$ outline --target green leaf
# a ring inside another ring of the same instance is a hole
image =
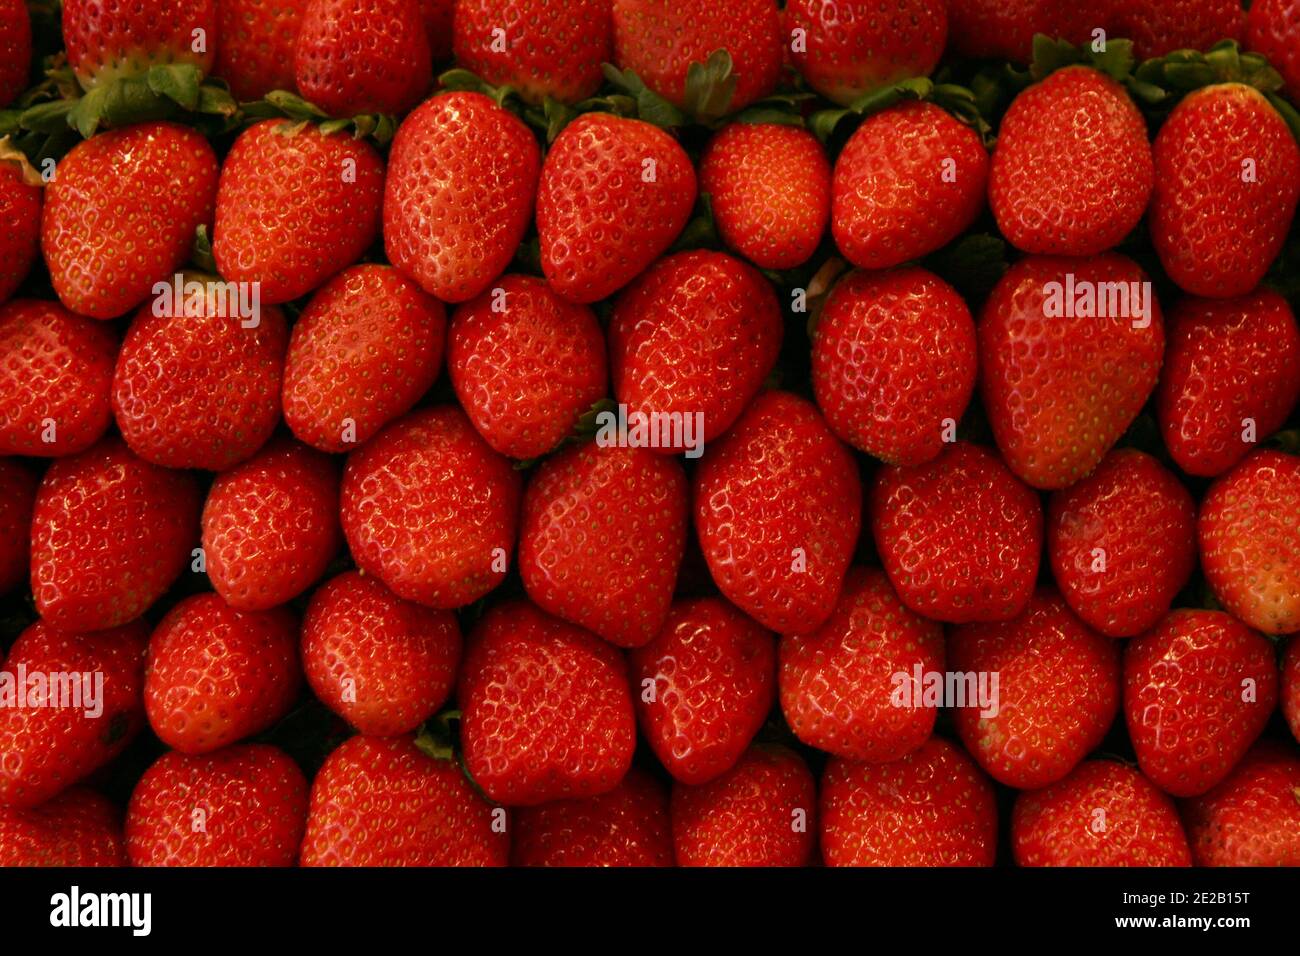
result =
[[[629,70],[620,71],[613,65],[607,63],[602,65],[606,78],[616,87],[630,96],[636,102],[636,111],[639,118],[654,125],[669,129],[680,127],[686,125],[687,119],[683,112],[663,98],[646,87],[637,74]]]
[[[198,107],[203,76],[198,67],[190,63],[174,63],[157,65],[150,68],[146,75],[146,81],[150,90],[173,101],[186,110],[193,111]]]
[[[853,112],[848,109],[841,108],[821,110],[813,113],[808,121],[809,128],[817,139],[824,144],[828,141],[841,121]]]
[[[730,55],[724,48],[713,52],[705,63],[693,62],[688,67],[684,101],[687,113],[706,124],[714,122],[727,114],[736,89],[737,79],[733,72],[733,63]]]

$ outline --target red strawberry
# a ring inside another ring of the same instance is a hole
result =
[[[813,338],[812,369],[814,395],[829,425],[843,441],[891,464],[914,465],[936,458],[944,446],[946,431],[953,437],[974,391],[977,373],[975,324],[963,299],[949,284],[923,269],[912,267],[884,272],[854,271],[836,284],[822,309]]]
[[[450,58],[452,53],[454,10],[457,0],[419,0],[419,3],[434,66]]]
[[[123,315],[145,301],[159,281],[168,281],[189,257],[197,228],[212,221],[218,181],[218,161],[210,145],[199,132],[172,123],[145,123],[105,132],[75,145],[58,165],[56,176],[47,186],[41,228],[41,247],[58,298],[72,311],[103,320]]]
[[[672,830],[676,861],[679,866],[797,867],[810,865],[816,844],[816,786],[811,772],[796,752],[779,745],[757,745],[747,750],[736,765],[720,777],[700,786],[674,784],[672,796]]]
[[[227,81],[232,94],[242,102],[256,100],[275,90],[295,90],[294,56],[296,39],[309,0],[216,0],[217,16],[220,37],[215,72]]]
[[[267,120],[247,128],[234,143],[223,165],[217,199],[212,251],[221,275],[228,281],[259,284],[262,304],[280,304],[304,295],[359,258],[379,235],[384,170],[383,161],[371,145],[341,133],[325,135],[316,125]]]
[[[722,253],[700,250],[665,257],[645,272],[619,296],[609,327],[610,366],[615,397],[628,407],[628,416],[680,415],[683,421],[682,440],[660,444],[661,448],[700,457],[701,447],[729,429],[759,390],[778,358],[783,334],[783,316],[774,291],[765,278],[753,268]],[[691,444],[684,427],[694,416],[703,428]]]
[[[89,789],[74,787],[36,808],[21,810],[0,808],[0,867],[122,867],[128,864],[118,811],[106,798]]]
[[[111,392],[114,365],[118,349],[117,336],[109,326],[71,313],[55,302],[16,300],[0,307],[0,409],[0,453],[45,457],[59,457],[83,452],[101,438],[112,419]]]
[[[636,696],[637,714],[644,738],[672,777],[687,784],[699,784],[718,777],[734,765],[766,720],[776,694],[776,645],[771,634],[720,598],[709,597],[675,603],[661,632],[648,644],[629,653],[630,674]]]
[[[455,615],[401,600],[375,579],[356,572],[347,572],[331,580],[314,593],[303,620],[301,654],[308,682],[319,699],[364,734],[392,737],[413,731],[440,708],[452,690],[461,653],[461,634]]]
[[[296,764],[281,751],[267,744],[233,746],[210,754],[194,755],[171,752],[164,754],[142,775],[129,801],[125,828],[128,852],[132,866],[242,867],[294,865],[303,835],[308,805],[308,782]]]
[[[545,281],[531,276],[506,275],[478,298],[459,307],[453,315],[447,346],[448,371],[459,401],[481,436],[499,453],[518,459],[532,459],[548,452],[573,433],[580,417],[606,395],[607,367],[603,332],[591,309],[562,300]]]
[[[506,866],[510,845],[505,811],[484,801],[454,761],[427,757],[409,736],[386,738],[359,736],[347,740],[328,757],[313,781],[306,834],[301,847],[302,866]]]
[[[7,140],[0,139],[0,305],[9,299],[24,281],[37,257],[39,249],[41,214],[43,203],[42,181],[20,152],[9,145]],[[0,90],[0,105],[5,100]],[[24,16],[26,9],[19,4]],[[0,9],[0,19],[5,14]],[[0,0],[1,8],[6,0]]]
[[[507,460],[489,449],[457,407],[444,406],[416,411],[392,423],[348,459],[341,490],[341,516],[344,533],[358,567],[377,577],[400,597],[444,610],[464,606],[489,593],[504,578],[515,540],[522,480]]]
[[[206,74],[212,67],[218,39],[215,0],[64,0],[62,16],[63,37],[66,43],[68,62],[85,90],[118,79],[142,74],[155,65],[188,62]]]
[[[1285,423],[1300,396],[1300,378],[1293,372],[1300,363],[1300,330],[1284,297],[1262,287],[1245,296],[1227,300],[1185,299],[1170,313],[1168,350],[1158,393],[1158,412],[1164,441],[1173,460],[1188,474],[1214,476],[1229,470],[1251,451],[1252,444],[1268,437]]]
[[[1245,25],[1245,15],[1240,0],[1124,0],[1113,3],[1108,18],[1109,31],[1113,36],[1129,38],[1134,41],[1134,54],[1141,60],[1163,56],[1180,49],[1204,50],[1224,39],[1241,41]]]
[[[1282,73],[1288,94],[1293,101],[1300,98],[1300,3],[1295,0],[1253,0],[1247,15],[1246,40],[1247,47],[1266,56],[1272,66]]]
[[[365,442],[387,423],[408,411],[437,380],[442,358],[446,326],[445,307],[394,268],[376,264],[361,264],[344,269],[317,292],[294,325],[285,366],[283,398],[285,421],[300,439],[324,451],[343,452]]]
[[[731,123],[710,140],[699,165],[699,188],[710,196],[712,212],[719,235],[729,247],[764,269],[792,269],[808,261],[819,245],[830,215],[831,169],[824,149],[812,134],[802,128],[779,124]]]
[[[30,17],[24,0],[0,0],[0,107],[8,106],[27,87],[32,61],[32,38]]]
[[[1042,508],[1037,496],[1013,476],[996,456],[985,448],[962,442],[950,445],[932,462],[908,467],[890,466],[880,469],[869,498],[871,527],[883,567],[904,605],[927,617],[956,623],[1007,620],[1020,614],[1030,597],[1037,575],[1043,536]]]
[[[672,866],[673,847],[667,794],[660,783],[634,767],[612,791],[592,797],[556,801],[534,807],[525,807],[515,812],[512,863],[516,866],[602,867],[641,867]]]
[[[1175,610],[1149,633],[1130,641],[1124,655],[1124,708],[1131,740],[1143,773],[1167,793],[1182,797],[1202,794],[1224,779],[1262,732],[1278,702],[1278,670],[1271,642],[1221,611]]]
[[[1087,259],[1027,258],[1015,264],[1000,281],[986,303],[978,326],[981,394],[998,447],[1011,470],[1033,487],[1050,490],[1068,487],[1092,471],[1138,415],[1156,385],[1165,346],[1160,308],[1146,276],[1132,261],[1112,253]]]
[[[629,770],[635,744],[635,720],[625,660],[618,650],[586,631],[545,614],[526,602],[494,606],[482,620],[469,643],[456,694],[462,710],[461,738],[467,770],[490,799],[512,806],[529,806],[560,799],[590,797],[612,790]]]
[[[431,97],[402,122],[392,144],[383,203],[383,237],[389,261],[443,302],[460,303],[477,297],[509,265],[529,223],[540,170],[540,150],[532,133],[520,120],[480,93],[458,92]]]
[[[207,572],[217,593],[234,609],[254,611],[265,610],[292,600],[318,580],[343,543],[338,517],[340,475],[336,460],[286,438],[277,438],[248,461],[218,476],[210,488],[202,513],[202,540]]]
[[[162,468],[139,459],[118,437],[108,437],[87,451],[55,462],[46,472],[37,495],[32,521],[31,582],[36,609],[50,624],[68,630],[94,630],[117,626],[139,617],[174,583],[189,561],[197,536],[200,494],[192,475]]]
[[[19,460],[0,458],[0,595],[28,581],[31,518],[38,484],[38,476]],[[4,656],[0,653],[0,664]]]
[[[1067,603],[1086,624],[1109,637],[1131,637],[1152,627],[1168,612],[1170,605],[1192,573],[1196,563],[1195,506],[1188,490],[1153,457],[1131,448],[1112,451],[1092,475],[1051,497],[1048,522],[1048,549],[1054,577]]]
[[[1175,803],[1134,768],[1112,760],[1091,760],[1081,763],[1069,776],[1043,789],[1019,794],[1012,817],[1012,845],[1018,866],[1086,867],[1135,866],[1191,866],[1191,854]]]
[[[1214,483],[1202,501],[1198,527],[1201,562],[1205,576],[1219,602],[1236,617],[1255,629],[1274,635],[1300,632],[1300,539],[1296,534],[1296,517],[1300,512],[1300,458],[1264,449],[1252,455]]]
[[[1079,45],[1089,42],[1093,28],[1102,26],[1106,4],[1080,4],[1070,0],[949,0],[949,37],[954,50],[964,56],[1011,60],[1024,65],[1031,61],[1034,35],[1041,33]]]
[[[1266,741],[1258,745],[1242,760],[1228,778],[1208,793],[1186,803],[1184,813],[1194,859],[1198,866],[1300,866],[1300,759],[1293,748]]]
[[[1281,675],[1281,697],[1283,714],[1294,736],[1300,742],[1300,638],[1293,638],[1288,643],[1284,656]]]
[[[883,764],[860,763],[832,757],[822,776],[819,813],[822,855],[827,866],[992,866],[996,853],[997,819],[993,787],[960,748],[937,736],[908,756]]]
[[[836,439],[812,403],[790,393],[773,391],[759,395],[735,426],[704,458],[694,478],[695,527],[710,573],[724,596],[767,628],[783,633],[806,633],[819,627],[834,611],[861,527],[862,493],[856,460]]]
[[[983,207],[989,170],[989,155],[976,132],[933,103],[907,102],[874,114],[864,121],[845,145],[835,165],[832,192],[831,225],[836,244],[847,259],[862,268],[883,269],[923,256],[948,244],[972,223]]]
[[[1236,82],[1208,86],[1189,94],[1176,106],[1156,136],[1154,151],[1156,177],[1149,218],[1151,236],[1161,261],[1172,280],[1191,294],[1219,298],[1238,297],[1254,290],[1283,246],[1300,197],[1300,149],[1283,119],[1258,90]]]
[[[677,237],[688,220],[696,198],[696,175],[688,155],[668,133],[643,121],[590,112],[570,123],[557,137],[545,159],[537,192],[537,219],[543,270],[554,291],[572,302],[591,303],[611,295],[650,265]]]
[[[0,806],[24,809],[40,805],[113,759],[124,750],[144,724],[142,694],[146,628],[141,622],[94,633],[64,632],[40,620],[21,633],[5,661],[6,705],[0,708]],[[53,701],[41,693],[44,687],[58,695]],[[25,673],[26,686],[18,678]]]

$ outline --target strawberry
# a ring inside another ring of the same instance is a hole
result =
[[[1282,248],[1300,197],[1300,149],[1283,119],[1258,90],[1236,82],[1207,86],[1187,95],[1173,110],[1155,138],[1154,152],[1156,176],[1149,217],[1151,236],[1160,259],[1170,278],[1190,294],[1226,299],[1252,292]]]
[[[949,31],[946,0],[891,0],[885,4],[872,0],[790,0],[785,9],[786,34],[791,45],[793,65],[813,89],[840,105],[848,106],[865,94],[909,78],[928,75],[939,62]]]
[[[316,125],[267,120],[251,126],[239,135],[224,162],[217,197],[212,250],[218,269],[227,281],[258,284],[262,304],[281,304],[309,292],[361,256],[379,234],[384,167],[382,159],[370,144],[341,133],[324,134]]]
[[[287,438],[276,438],[250,460],[216,477],[210,489],[202,512],[202,542],[207,572],[217,593],[234,609],[248,611],[266,610],[294,599],[319,579],[343,544],[338,517],[340,474],[336,461]]]
[[[1041,790],[1022,792],[1016,800],[1011,822],[1013,852],[1018,866],[1091,867],[1136,866],[1191,866],[1191,854],[1175,803],[1132,766],[1111,760],[1087,760],[1077,766],[1067,777]]]
[[[34,505],[31,539],[31,585],[36,609],[51,625],[75,632],[113,627],[140,617],[176,581],[190,559],[197,534],[200,500],[199,490],[191,475],[162,468],[138,458],[119,438],[110,436],[85,452],[55,462],[44,475]]]
[[[19,459],[0,458],[0,595],[28,581],[31,519],[39,477]],[[0,664],[4,656],[0,655]]]
[[[385,427],[375,438],[349,456],[341,489],[341,519],[345,536],[360,569],[381,579],[397,596],[441,609],[457,608],[478,600],[503,580],[514,544],[521,491],[520,473],[487,446],[457,407],[444,406],[415,411]]]
[[[1157,396],[1159,421],[1165,444],[1177,465],[1188,474],[1214,476],[1226,472],[1248,454],[1253,443],[1268,437],[1285,423],[1300,396],[1300,378],[1293,373],[1300,361],[1300,329],[1284,297],[1263,287],[1241,297],[1224,300],[1187,298],[1170,313],[1168,350]]]
[[[1300,742],[1300,638],[1293,638],[1288,642],[1284,655],[1281,674],[1281,692],[1282,712],[1293,735]]]
[[[857,465],[851,454],[838,442],[813,404],[788,392],[772,391],[759,395],[729,433],[704,458],[694,477],[695,527],[711,575],[725,597],[764,626],[781,633],[805,633],[816,629],[833,613],[861,526],[862,493]]]
[[[117,336],[109,326],[70,312],[54,301],[16,300],[0,307],[0,396],[0,453],[45,457],[60,457],[85,451],[103,435],[112,420],[111,391],[114,365],[118,349]]]
[[[1293,101],[1300,98],[1300,4],[1295,0],[1254,0],[1248,11],[1245,37],[1248,48],[1267,57],[1271,65],[1279,71],[1285,80],[1287,93]]]
[[[999,449],[1011,470],[1030,486],[1047,490],[1066,488],[1091,472],[1133,421],[1156,386],[1164,348],[1164,331],[1158,303],[1145,274],[1133,262],[1119,255],[1107,254],[1087,259],[1027,258],[1015,264],[998,283],[985,305],[978,327],[981,395]]]
[[[835,164],[832,187],[831,226],[837,247],[855,265],[873,270],[892,267],[935,251],[951,242],[972,223],[983,207],[989,171],[989,155],[976,132],[933,103],[909,101],[877,113],[865,120],[846,143]]]
[[[1131,38],[1134,42],[1134,54],[1141,60],[1164,56],[1176,50],[1185,49],[1205,50],[1224,39],[1241,41],[1245,25],[1245,15],[1240,0],[1123,0],[1113,4],[1108,17],[1109,30],[1112,36]]]
[[[63,37],[66,43],[68,64],[86,90],[112,81],[145,73],[152,66],[171,63],[191,64],[205,74],[211,70],[217,45],[217,17],[214,0],[64,0],[62,16]]]
[[[1130,641],[1124,654],[1124,709],[1130,736],[1142,772],[1166,793],[1181,797],[1200,795],[1224,779],[1259,736],[1277,704],[1278,670],[1271,643],[1221,611],[1175,610],[1150,632]]]
[[[401,600],[375,579],[357,572],[345,572],[322,586],[312,597],[303,621],[301,655],[307,679],[316,696],[363,734],[394,736],[412,732],[441,707],[452,691],[461,654],[461,633],[455,615]]]
[[[308,807],[308,782],[299,768],[284,752],[266,744],[232,746],[211,754],[193,755],[171,752],[164,754],[142,775],[130,798],[125,827],[128,852],[132,866],[240,867],[293,865],[302,839]]]
[[[555,800],[589,797],[611,791],[629,770],[635,744],[635,720],[625,660],[619,651],[588,632],[546,614],[524,601],[494,606],[481,621],[470,639],[456,695],[463,712],[461,735],[466,769],[490,799],[511,806],[531,806]]]
[[[1096,4],[1080,4],[1070,0],[949,0],[949,37],[954,50],[964,56],[1010,60],[1024,65],[1031,61],[1034,36],[1039,33],[1080,45],[1090,41],[1093,28],[1102,26],[1108,2]]]
[[[45,621],[37,621],[20,634],[5,662],[6,684],[11,688],[0,714],[0,807],[27,809],[44,803],[113,759],[124,750],[144,724],[142,697],[144,657],[148,631],[141,622],[88,634],[59,630]],[[53,700],[40,694],[47,685],[50,693],[59,693]],[[26,686],[18,678],[25,673]]]
[[[453,40],[454,9],[457,5],[456,0],[418,0],[432,56],[432,61],[435,66],[450,58],[452,54]]]
[[[86,788],[74,787],[36,808],[25,810],[0,808],[0,867],[122,867],[128,865],[118,812],[111,802],[99,794]]]
[[[31,23],[26,4],[23,0],[0,0],[0,108],[7,106],[27,87],[33,57]]]
[[[819,245],[830,215],[831,169],[824,149],[812,134],[802,128],[779,124],[732,123],[726,126],[711,139],[700,161],[699,184],[701,191],[709,195],[716,228],[726,245],[761,268],[783,270],[800,266],[811,257]]]
[[[1040,589],[1020,616],[1010,621],[964,625],[953,630],[948,647],[948,667],[957,673],[1000,676],[985,699],[973,700],[970,694],[954,708],[955,726],[968,751],[995,780],[1020,789],[1035,789],[1061,780],[1102,741],[1117,715],[1120,701],[1120,651],[1117,644],[1091,630],[1073,614],[1059,595]]]
[[[543,165],[537,193],[537,219],[543,270],[554,291],[572,302],[591,303],[611,295],[650,265],[678,236],[690,216],[696,197],[696,175],[688,155],[668,133],[643,121],[590,112],[567,125],[553,143]]]
[[[460,306],[453,315],[447,345],[448,372],[457,397],[477,430],[494,450],[511,458],[530,459],[546,454],[573,433],[580,417],[606,395],[607,371],[604,334],[591,309],[562,300],[544,280],[526,275],[505,275],[479,297]]]
[[[1054,578],[1071,609],[1088,625],[1108,637],[1130,637],[1152,628],[1168,611],[1173,600],[1189,578],[1196,564],[1195,509],[1192,497],[1178,479],[1151,456],[1130,448],[1112,451],[1091,476],[1051,496],[1048,518],[1048,551]]]
[[[483,292],[509,265],[529,223],[540,170],[540,150],[532,133],[520,120],[480,93],[456,92],[431,97],[403,121],[392,143],[383,203],[383,236],[388,259],[429,293],[450,304],[468,301]]]
[[[937,736],[908,756],[883,764],[859,763],[832,756],[822,776],[819,813],[822,854],[827,866],[992,866],[996,853],[997,819],[993,787],[960,748]]]
[[[812,380],[816,401],[836,435],[853,446],[891,464],[915,465],[935,458],[943,448],[946,430],[954,432],[974,392],[977,371],[975,323],[963,299],[952,287],[925,269],[909,267],[885,272],[853,271],[834,286],[817,321],[812,350]]]
[[[42,182],[23,155],[0,138],[0,305],[10,298],[23,282],[30,271],[39,251],[41,215],[43,204]],[[0,91],[0,104],[5,100]]]
[[[41,227],[41,247],[57,295],[69,310],[101,320],[121,316],[144,302],[157,282],[168,280],[188,260],[197,228],[212,221],[218,181],[218,161],[210,145],[199,132],[171,123],[148,122],[102,133],[75,145],[58,165],[56,177],[47,185]]]
[[[661,632],[648,644],[629,653],[629,673],[637,695],[635,703],[640,727],[652,750],[674,779],[689,784],[701,784],[718,777],[734,765],[766,720],[776,693],[776,646],[772,635],[721,598],[708,597],[678,602],[672,608]]]
[[[173,749],[190,754],[209,753],[270,728],[291,709],[302,681],[297,658],[297,616],[284,607],[264,611],[237,611],[215,594],[203,593],[184,599],[163,618],[151,638],[146,667],[144,694],[146,714],[156,735]]]
[[[1007,620],[1018,616],[1028,603],[1036,580],[1043,537],[1042,508],[1037,496],[1011,474],[993,452],[961,441],[944,449],[934,461],[914,466],[888,466],[881,469],[869,494],[871,528],[883,567],[904,606],[927,617],[957,623]]]
[[[1198,527],[1201,562],[1205,576],[1220,604],[1252,628],[1271,634],[1300,633],[1300,540],[1296,533],[1296,517],[1300,512],[1300,458],[1265,449],[1246,459],[1212,485],[1202,501]]]
[[[1293,748],[1266,741],[1258,745],[1242,760],[1228,778],[1209,792],[1186,803],[1184,813],[1194,859],[1197,866],[1300,866],[1300,759]]]
[[[631,416],[680,415],[684,423],[694,414],[703,432],[694,436],[697,443],[708,443],[730,428],[757,393],[777,360],[783,335],[783,314],[772,287],[757,270],[723,253],[701,250],[665,257],[636,279],[618,298],[609,327],[610,363],[614,394]],[[659,446],[665,451],[701,454],[699,444],[692,450],[684,427],[681,438]]]
[[[612,791],[591,797],[555,801],[538,806],[522,808],[515,813],[512,863],[516,866],[601,867],[660,867],[673,865],[673,847],[667,794],[660,783],[634,767]]]
[[[317,291],[294,325],[285,364],[283,399],[285,420],[298,438],[324,451],[343,452],[367,441],[384,425],[410,410],[437,380],[447,326],[444,306],[391,266],[362,263],[345,269]]]
[[[676,861],[679,866],[732,866],[757,867],[810,865],[815,849],[816,786],[811,772],[797,753],[780,745],[757,745],[747,750],[734,767],[713,781],[696,786],[675,783],[672,795],[672,834]]]
[[[257,100],[276,90],[292,91],[295,87],[294,56],[298,31],[309,0],[216,0],[217,17],[220,39],[214,72],[227,81],[233,95],[242,102]]]
[[[360,736],[347,740],[328,757],[313,781],[306,833],[300,857],[302,866],[506,866],[510,845],[505,811],[484,801],[454,761],[427,757],[410,736],[384,738]]]

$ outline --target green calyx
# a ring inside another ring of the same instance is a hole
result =
[[[829,140],[844,119],[850,115],[865,118],[909,100],[928,101],[938,105],[977,131],[986,145],[992,142],[993,130],[973,89],[953,83],[936,83],[928,78],[920,77],[904,80],[866,93],[848,107],[822,110],[813,113],[808,124],[815,136],[824,143]]]
[[[300,129],[304,124],[314,124],[326,135],[345,132],[357,139],[368,138],[381,146],[391,142],[397,127],[396,118],[386,114],[361,114],[349,117],[333,117],[302,97],[287,91],[280,90],[268,93],[264,99],[241,105],[241,119],[244,126],[267,119],[284,118]]]

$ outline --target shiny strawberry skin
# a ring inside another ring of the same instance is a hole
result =
[[[38,475],[19,459],[0,458],[0,595],[28,582],[30,547],[30,529],[35,497],[39,482]],[[0,653],[0,665],[4,656]]]
[[[1300,742],[1300,639],[1293,638],[1288,642],[1283,658],[1281,684],[1281,694],[1282,712],[1294,737]]]
[[[210,72],[218,42],[216,0],[67,0],[63,3],[62,30],[67,49],[68,64],[86,90],[117,79],[141,75],[155,64],[190,63],[204,73]],[[193,35],[197,29],[205,32],[205,50],[196,53]]]
[[[1253,748],[1224,781],[1207,793],[1184,803],[1184,815],[1195,862],[1199,866],[1300,866],[1300,756],[1293,747],[1265,741]]]
[[[1162,56],[1181,49],[1207,50],[1225,38],[1241,42],[1245,26],[1245,14],[1239,0],[1113,0],[1107,27],[1111,35],[1129,38],[1134,41],[1134,52],[1139,61]]]
[[[0,149],[0,306],[9,299],[24,281],[37,257],[40,246],[40,227],[43,204],[43,190],[39,184],[29,181],[21,163],[7,158],[6,149]],[[0,104],[5,100],[0,91]]]
[[[28,84],[29,74],[32,62],[32,35],[30,18],[26,4],[23,0],[0,0],[0,108],[9,105]],[[5,297],[0,294],[0,302]]]
[[[227,81],[234,96],[243,103],[256,100],[275,90],[295,91],[294,57],[296,37],[309,0],[216,0],[217,18],[220,37],[214,72]]]
[[[1245,44],[1248,49],[1265,55],[1272,66],[1280,72],[1285,80],[1287,92],[1293,101],[1300,98],[1300,3],[1295,0],[1255,0],[1248,11]]]
[[[1097,26],[1097,4],[1079,4],[1069,0],[950,0],[948,12],[950,42],[954,50],[964,56],[1010,60],[1021,65],[1031,62],[1033,37],[1040,32],[1054,38],[1063,38],[1077,45],[1087,43],[1092,29]]]
[[[38,807],[22,810],[0,808],[0,867],[125,867],[128,863],[118,811],[109,800],[94,791],[80,787],[74,787]]]

